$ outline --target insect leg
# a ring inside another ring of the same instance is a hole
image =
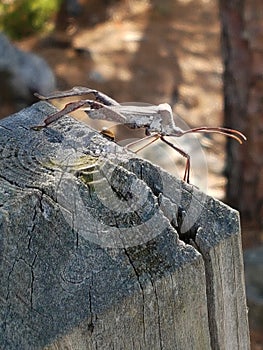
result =
[[[141,142],[145,140],[147,140],[151,138],[154,138],[150,141],[145,145],[144,145],[135,151],[133,152],[136,153],[137,153],[145,148],[156,141],[160,138],[160,135],[159,134],[155,134],[153,135],[149,135],[143,138],[130,143],[127,145],[125,146],[128,148]]]
[[[96,92],[97,91],[89,88],[81,87],[73,87],[72,89],[63,91],[56,91],[49,95],[45,96],[42,95],[37,93],[34,93],[35,96],[42,100],[56,99],[74,96],[79,96],[87,94]]]
[[[185,181],[188,183],[190,183],[190,155],[183,150],[176,146],[172,143],[166,140],[162,134],[160,137],[160,138],[162,141],[171,147],[184,157],[186,158],[186,162],[185,171],[183,179]]]
[[[96,105],[96,108],[101,108],[105,105],[100,104],[97,102],[90,100],[78,100],[80,101],[71,102],[65,105],[65,107],[61,110],[55,113],[50,115],[44,120],[44,124],[42,125],[34,126],[33,129],[38,130],[47,126],[53,122],[57,120],[63,116],[68,113],[70,113],[88,104],[92,106]]]
[[[73,87],[72,89],[64,91],[58,91],[46,96],[41,95],[37,93],[33,94],[41,100],[57,99],[62,98],[74,96],[80,96],[89,94],[93,94],[96,100],[104,104],[109,106],[114,105],[119,105],[119,103],[110,97],[105,94],[98,91],[94,89],[91,89],[86,87],[76,86],[78,87]]]

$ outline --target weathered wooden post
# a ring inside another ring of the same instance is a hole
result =
[[[201,349],[249,349],[249,339],[239,221],[238,213],[225,205],[177,179],[130,152],[107,140],[93,130],[67,116],[42,131],[34,131],[30,127],[40,123],[54,108],[42,101],[0,122],[0,271],[1,275],[0,298],[0,315],[1,323],[0,348],[5,350],[22,349],[100,349]]]

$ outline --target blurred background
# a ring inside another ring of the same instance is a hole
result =
[[[191,182],[210,194],[239,210],[241,215],[249,313],[253,350],[263,349],[263,134],[263,13],[262,0],[51,0],[1,0],[0,8],[0,119],[36,102],[33,92],[46,94],[57,89],[63,90],[82,85],[102,91],[120,102],[140,102],[152,104],[169,103],[173,108],[176,122],[181,126],[193,127],[202,126],[223,126],[237,129],[245,134],[248,140],[244,145],[240,145],[219,135],[202,135],[197,139],[202,147],[198,150],[192,137],[180,140],[180,146],[190,153],[193,160]],[[178,176],[182,176],[184,161],[163,145],[157,144],[145,149],[143,156]],[[117,139],[136,138],[141,135],[119,128],[117,132]],[[73,114],[85,122],[91,122],[82,110]],[[57,101],[53,103],[61,108],[67,100]],[[98,130],[107,123],[93,123]]]

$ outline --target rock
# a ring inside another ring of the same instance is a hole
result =
[[[25,52],[14,46],[4,34],[0,32],[0,78],[1,82],[0,89],[0,102],[2,103],[14,105],[14,109],[17,110],[29,105],[36,100],[32,93],[36,92],[43,94],[47,94],[55,89],[56,83],[54,75],[51,69],[44,59],[30,52]]]

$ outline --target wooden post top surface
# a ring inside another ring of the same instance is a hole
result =
[[[41,102],[0,121],[0,318],[1,324],[0,349],[169,349],[249,349],[249,344],[239,220],[237,212],[123,148],[108,140],[94,130],[66,116],[47,128],[37,131],[30,127],[40,124],[55,109],[47,103]]]

